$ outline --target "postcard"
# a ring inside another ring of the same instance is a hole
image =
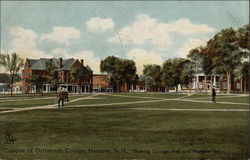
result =
[[[0,2],[1,11],[0,38],[0,160],[246,160],[250,160],[249,103],[249,1],[61,1],[11,1],[5,0]]]

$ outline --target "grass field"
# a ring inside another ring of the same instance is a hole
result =
[[[70,96],[70,103],[65,104],[65,108],[57,110],[56,105],[48,107],[47,105],[55,104],[57,100],[48,95],[39,97],[31,97],[30,95],[23,97],[5,97],[6,99],[0,99],[0,159],[35,160],[33,159],[54,160],[114,160],[137,159],[156,160],[247,160],[248,156],[249,138],[248,125],[249,127],[249,113],[248,96],[217,96],[217,103],[211,103],[211,97],[207,95],[163,94],[108,94],[86,95],[78,95]],[[6,140],[5,135],[7,131],[16,139],[13,144],[5,144]],[[221,109],[234,109],[234,111],[221,111]],[[217,111],[202,111],[205,109],[214,109]],[[32,110],[21,110],[29,108],[33,106]],[[195,109],[192,111],[187,111],[184,109]],[[14,112],[3,113],[8,110]],[[168,110],[170,109],[181,109],[179,110]],[[241,109],[245,111],[236,111]]]

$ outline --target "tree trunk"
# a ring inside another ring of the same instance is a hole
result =
[[[245,78],[244,83],[244,93],[247,93],[247,80]]]
[[[13,88],[14,78],[14,74],[11,74],[11,86],[10,84],[11,90],[11,97],[13,94]]]
[[[125,87],[124,85],[125,89],[125,92],[127,92],[127,83],[126,82],[124,83]]]
[[[205,74],[205,94],[207,94],[207,79]]]
[[[176,92],[178,92],[178,84],[176,87]]]
[[[119,84],[117,84],[117,88],[116,90],[119,94]]]
[[[210,79],[211,77],[210,82],[210,92],[212,95],[213,83],[213,76],[211,74]]]
[[[230,94],[231,88],[230,75],[229,71],[227,71],[227,94]]]
[[[240,86],[240,92],[243,93],[243,81],[241,77],[240,82],[241,85]]]

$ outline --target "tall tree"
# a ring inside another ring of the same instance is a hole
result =
[[[58,88],[59,81],[58,76],[58,72],[56,70],[58,67],[53,63],[53,59],[49,59],[46,63],[46,69],[48,73],[46,76],[46,82],[52,86],[54,88]]]
[[[155,64],[152,64],[148,65],[144,65],[143,71],[146,87],[147,88],[154,88],[158,91],[161,86],[161,79],[162,71],[161,66]]]
[[[187,70],[185,69],[187,66],[188,60],[183,58],[173,58],[175,59],[170,59],[166,60],[163,64],[162,77],[163,83],[165,87],[174,87],[176,88],[176,92],[178,92],[178,85],[180,84],[181,86],[185,85],[189,82],[189,78],[188,67]]]
[[[189,54],[186,56],[189,58],[194,62],[193,68],[196,68],[196,74],[200,69],[204,73],[205,83],[204,87],[205,89],[205,93],[207,93],[208,86],[207,85],[207,76],[210,75],[210,88],[212,92],[212,90],[213,76],[212,76],[214,68],[215,67],[213,61],[213,57],[214,47],[213,49],[214,44],[212,40],[209,40],[207,43],[207,45],[203,47],[204,46],[201,46],[197,48],[190,50]],[[211,91],[210,93],[212,93]]]
[[[37,75],[32,75],[29,81],[34,87],[35,85],[35,93],[43,93],[42,89],[43,91],[43,83],[45,80],[45,78],[41,76]]]
[[[118,58],[114,56],[110,56],[108,57],[107,57],[103,60],[101,60],[100,68],[101,72],[105,72],[108,74],[109,78],[109,82],[113,89],[113,91],[116,86],[116,91],[119,92],[120,88],[124,83],[125,87],[125,91],[127,91],[128,85],[132,84],[133,83],[137,80],[136,75],[136,69],[135,62],[132,60],[130,60]]]
[[[13,85],[15,76],[21,69],[23,67],[24,61],[20,56],[19,58],[19,55],[15,53],[10,54],[12,55],[8,54],[0,54],[0,64],[3,65],[10,74],[10,81],[11,93],[11,97],[13,93]]]
[[[250,76],[250,66],[249,61],[248,63],[247,61],[243,63],[241,69],[241,77],[244,81],[244,93],[247,93],[247,84],[249,84]]]
[[[100,71],[102,72],[106,72],[108,75],[109,79],[109,83],[112,87],[112,91],[114,91],[114,88],[118,86],[117,81],[119,84],[118,79],[119,81],[119,75],[116,74],[117,67],[117,63],[119,63],[119,58],[118,58],[114,56],[109,56],[107,57],[103,60],[101,60],[100,67]]]
[[[250,29],[250,27],[248,23],[247,25],[245,25],[242,27],[238,29],[238,42],[240,47],[244,50],[249,53],[250,47],[249,39],[250,33],[249,35]]]
[[[228,29],[224,29],[215,35],[213,39],[210,40],[212,45],[208,47],[209,49],[213,51],[213,56],[212,54],[213,59],[213,63],[217,70],[221,72],[222,73],[226,73],[227,79],[227,93],[229,94],[231,90],[231,77],[235,69],[241,65],[243,58],[247,56],[247,52],[243,52],[239,47],[239,43],[238,42],[239,38],[237,32],[232,28],[226,28]]]
[[[88,69],[84,66],[80,67],[76,67],[72,68],[72,73],[71,71],[72,79],[72,80],[78,84],[79,86],[79,94],[81,94],[82,86],[82,82],[85,80],[89,78],[89,73]]]
[[[138,77],[136,74],[136,69],[135,62],[132,60],[122,59],[121,62],[122,67],[120,68],[122,68],[121,73],[123,83],[124,81],[125,88],[125,92],[127,92],[128,86],[137,81],[137,77]]]
[[[167,60],[163,63],[162,72],[162,84],[165,88],[165,93],[167,90],[168,92],[170,88],[175,87],[173,75],[174,75],[174,71],[173,67],[174,67],[172,60],[173,59],[169,59]]]
[[[188,56],[187,54],[187,58],[191,60],[193,65],[193,67],[191,67],[195,70],[193,70],[195,74],[197,74],[201,72],[203,72],[204,74],[203,68],[203,64],[204,56],[202,52],[204,49],[205,48],[201,46],[190,50]],[[205,85],[205,89],[207,90],[206,86],[207,85]],[[196,89],[198,89],[198,86],[196,86]],[[205,79],[205,83],[206,84],[206,77]],[[197,79],[196,81],[198,82],[199,80]]]
[[[181,85],[189,86],[188,87],[190,91],[190,95],[191,94],[191,90],[192,86],[191,86],[193,79],[194,73],[195,75],[196,64],[194,62],[187,59],[188,60],[184,60],[183,62],[183,66],[182,73],[180,79]]]

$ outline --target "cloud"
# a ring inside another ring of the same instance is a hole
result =
[[[60,48],[56,48],[54,49],[53,49],[51,53],[57,57],[57,56],[62,57],[64,57],[68,55],[67,50],[65,49]]]
[[[8,51],[9,53],[16,52],[23,58],[28,58],[26,57],[33,58],[48,57],[44,52],[37,49],[36,46],[36,39],[38,38],[38,34],[34,32],[35,31],[29,29],[25,29],[19,26],[14,27],[10,28],[10,33],[14,38],[11,45],[11,49]]]
[[[203,39],[189,38],[191,39],[188,39],[187,43],[181,48],[179,50],[178,52],[177,50],[176,57],[179,57],[186,58],[187,55],[187,53],[188,55],[190,50],[200,46],[204,46],[206,44],[207,40]]]
[[[189,19],[181,19],[173,23],[170,23],[170,31],[174,31],[184,34],[204,34],[214,32],[214,29],[205,24],[192,24]]]
[[[132,44],[141,45],[147,40],[151,41],[154,45],[161,46],[167,45],[170,43],[170,39],[168,33],[168,25],[161,22],[155,19],[151,18],[147,15],[139,15],[136,17],[136,21],[132,24],[128,26],[122,28],[115,37],[112,37],[107,40],[110,42],[118,42],[121,40],[123,44]]]
[[[160,53],[149,51],[149,52],[142,49],[134,49],[130,50],[127,54],[127,58],[135,61],[137,69],[137,73],[141,74],[143,69],[143,65],[150,64],[159,64],[161,65],[163,61],[162,62],[162,58],[160,54]]]
[[[23,27],[15,26],[17,27],[13,27],[10,29],[10,33],[13,37],[14,35],[14,40],[12,42],[12,48],[15,49],[31,49],[35,48],[36,44],[35,45],[35,41],[38,36],[34,31],[22,28]]]
[[[76,29],[73,27],[61,27],[57,26],[59,27],[53,27],[53,32],[49,34],[45,34],[41,36],[41,40],[44,40],[57,42],[59,43],[68,45],[72,43],[69,42],[69,40],[74,39],[76,39],[80,37],[80,31]]]
[[[76,58],[80,59],[84,59],[84,63],[85,65],[89,65],[90,67],[94,72],[95,73],[99,73],[100,71],[99,67],[100,65],[100,59],[95,57],[94,52],[92,51],[84,50],[86,51],[82,51],[74,54],[73,56]]]
[[[121,42],[126,45],[130,44],[141,45],[148,41],[149,41],[154,45],[158,47],[165,47],[170,45],[173,43],[170,37],[170,33],[173,32],[177,32],[183,35],[194,34],[203,34],[210,33],[214,31],[214,29],[204,24],[193,24],[187,19],[181,19],[177,21],[170,23],[164,23],[157,19],[152,18],[147,15],[143,14],[137,16],[135,21],[133,24],[123,27],[115,36],[108,39],[108,42],[113,43],[117,42]]]
[[[114,23],[112,19],[110,18],[103,19],[98,17],[94,17],[90,19],[86,22],[86,23],[88,30],[92,32],[98,33],[102,33],[106,31],[108,29],[112,29],[114,27]]]

